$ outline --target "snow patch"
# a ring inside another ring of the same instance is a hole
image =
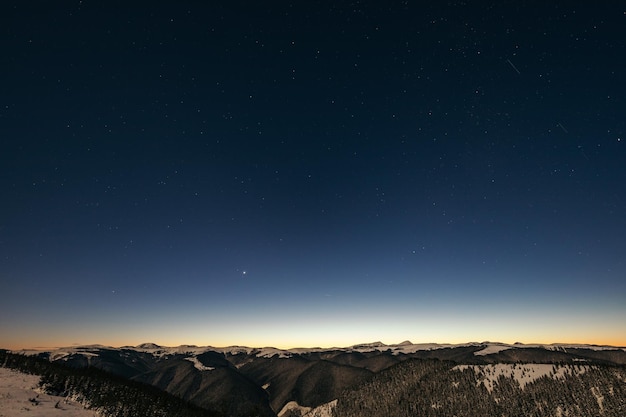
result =
[[[296,401],[291,401],[287,403],[284,406],[277,415],[279,417],[285,416],[284,415],[289,412],[293,413],[296,412],[301,416],[303,416],[311,410],[311,408],[309,407],[300,406]]]
[[[192,362],[195,368],[201,371],[211,371],[215,369],[216,368],[204,366],[197,358],[198,357],[188,357],[183,359]]]
[[[137,347],[135,348],[131,347],[127,349],[150,354],[157,358],[164,358],[168,356],[177,355],[191,355],[196,356],[202,353],[209,351],[217,351],[219,350],[212,347],[200,347],[193,345],[183,345],[175,347],[164,347],[156,345],[152,345],[154,346],[141,348]],[[144,344],[139,346],[146,346],[150,344]]]
[[[604,397],[601,393],[599,387],[591,387],[591,391],[596,399],[600,410],[602,413],[604,409],[603,405]]]
[[[508,346],[511,348],[517,348],[521,349],[526,348],[536,348],[548,350],[555,351],[567,352],[568,349],[585,349],[597,351],[614,350],[619,350],[626,351],[626,347],[622,347],[602,345],[580,344],[568,344],[564,343],[544,344],[527,344],[517,343],[513,344],[497,343],[495,344],[503,346]]]
[[[337,404],[337,400],[334,400],[314,408],[309,407],[301,406],[295,401],[291,401],[286,404],[277,415],[279,417],[283,417],[286,413],[291,412],[291,415],[297,414],[303,417],[333,417],[333,411]]]
[[[483,356],[492,354],[513,348],[509,345],[497,344],[489,344],[483,349],[479,351],[474,352],[475,357],[476,356]]]
[[[355,345],[348,348],[342,348],[336,349],[349,352],[354,351],[363,353],[370,352],[382,352],[389,351],[394,355],[415,353],[419,351],[428,351],[449,348],[471,346],[475,345],[474,343],[464,344],[450,344],[428,343],[413,344],[409,341],[405,341],[398,344],[387,345],[381,342],[377,342]]]
[[[311,411],[304,415],[304,417],[333,417],[333,411],[337,404],[337,400],[333,400],[333,401],[323,404],[311,410]]]
[[[60,352],[55,352],[50,354],[50,361],[65,360],[67,360],[67,358],[70,354],[70,353],[63,351],[58,351]]]
[[[504,364],[477,365],[458,365],[453,368],[454,370],[463,371],[470,368],[476,375],[478,384],[484,384],[488,391],[492,392],[497,381],[500,376],[510,377],[516,380],[523,390],[527,384],[547,375],[554,379],[563,379],[569,375],[578,375],[583,374],[591,367],[583,365],[569,366],[570,365],[536,364]]]
[[[486,345],[483,349],[474,353],[474,355],[479,356],[494,354],[505,350],[514,349],[522,349],[531,348],[548,350],[553,351],[567,352],[568,349],[585,349],[597,351],[614,350],[626,350],[626,348],[621,347],[577,344],[526,344],[518,343],[512,344],[484,342],[482,344]]]
[[[256,353],[256,357],[271,358],[275,356],[278,356],[278,358],[289,358],[293,356],[292,352],[271,347],[268,347],[260,349]]]
[[[270,358],[277,356],[280,358],[289,358],[293,356],[296,349],[292,350],[288,350],[280,349],[272,347],[256,348],[245,347],[241,346],[231,346],[224,348],[216,348],[204,349],[223,353],[228,355],[235,356],[241,354],[249,355],[253,355],[257,357]]]

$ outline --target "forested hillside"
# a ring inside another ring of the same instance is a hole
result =
[[[495,367],[490,365],[474,366],[459,366],[456,362],[431,360],[408,360],[379,373],[362,385],[346,392],[340,397],[334,410],[334,417],[358,417],[403,416],[439,417],[458,416],[471,417],[498,416],[507,417],[520,416],[553,417],[570,416],[590,416],[623,417],[626,413],[626,371],[625,367],[597,365],[564,365],[508,364]],[[549,371],[545,372],[543,367],[548,367]]]
[[[40,387],[47,393],[64,397],[70,397],[82,403],[88,408],[96,411],[104,417],[221,417],[221,413],[202,409],[167,393],[145,384],[137,383],[92,367],[84,368],[74,368],[65,366],[36,357],[16,354],[0,350],[0,366],[18,370],[22,372],[41,376]]]

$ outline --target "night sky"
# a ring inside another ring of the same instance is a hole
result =
[[[577,342],[626,346],[626,7],[622,2],[417,1],[341,2],[117,2],[116,1],[3,2],[0,10],[0,347],[10,348],[99,343],[116,346],[152,342],[165,345],[342,346],[374,340],[455,343],[485,340],[528,343]]]

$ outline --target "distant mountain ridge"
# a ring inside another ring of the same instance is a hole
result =
[[[359,352],[384,351],[391,351],[395,353],[414,353],[418,351],[466,347],[498,348],[498,350],[536,348],[556,351],[570,349],[585,349],[598,351],[611,350],[619,350],[626,351],[626,347],[606,345],[563,343],[542,344],[538,343],[527,344],[516,342],[512,344],[486,341],[480,342],[471,342],[455,344],[443,343],[421,343],[415,344],[408,340],[396,344],[388,344],[378,341],[358,344],[346,347],[309,347],[288,348],[262,347],[234,346],[220,347],[191,345],[165,346],[150,342],[142,343],[136,346],[127,345],[120,348],[96,344],[92,345],[79,345],[68,347],[52,348],[32,350],[23,349],[18,352],[49,352],[66,350],[70,351],[74,349],[81,350],[97,348],[116,349],[126,349],[142,351],[147,351],[158,354],[167,353],[196,352],[209,350],[233,354],[244,353],[255,353],[261,356],[271,357],[276,354],[281,355],[299,354],[330,351],[355,351]]]
[[[479,375],[499,364],[531,363],[570,366],[604,366],[623,367],[626,363],[626,348],[620,347],[577,344],[510,344],[494,342],[473,342],[461,344],[413,343],[406,341],[398,344],[387,345],[380,342],[358,344],[349,347],[280,349],[271,347],[258,348],[241,346],[219,347],[186,345],[167,347],[152,343],[116,348],[97,345],[68,347],[43,351],[21,351],[75,367],[95,367],[132,380],[149,384],[201,407],[224,415],[241,416],[254,415],[272,417],[286,417],[329,413],[336,403],[337,410],[346,409],[345,396],[396,369],[411,369],[409,365],[415,361],[443,361],[452,364],[444,368],[451,373],[456,365],[484,368],[464,368],[476,371],[476,383],[498,385],[489,379],[483,381]],[[501,374],[514,379],[515,371]],[[532,368],[529,372],[544,372],[544,368]],[[579,375],[571,372],[566,375]]]

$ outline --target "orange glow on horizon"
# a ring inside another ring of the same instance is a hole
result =
[[[387,345],[393,345],[408,340],[415,344],[461,345],[471,343],[480,343],[487,342],[513,345],[517,343],[524,345],[585,345],[608,346],[619,348],[626,348],[626,339],[617,337],[613,338],[601,338],[597,339],[582,337],[578,339],[545,340],[545,339],[491,340],[476,339],[472,340],[427,340],[406,338],[401,340],[388,340],[376,338],[366,340],[329,342],[321,343],[315,343],[313,339],[309,341],[302,340],[298,342],[286,340],[275,340],[275,343],[271,343],[267,340],[261,340],[257,341],[243,338],[239,340],[228,339],[200,340],[185,340],[155,338],[151,340],[122,340],[118,339],[87,341],[83,343],[69,342],[64,339],[40,341],[31,340],[25,341],[15,340],[9,343],[3,343],[0,348],[17,351],[24,350],[42,351],[79,346],[99,345],[108,347],[119,348],[126,346],[135,346],[145,343],[153,343],[166,347],[175,347],[183,345],[208,346],[219,348],[234,346],[242,346],[254,348],[271,347],[279,349],[312,348],[342,348],[364,343],[381,342]]]

